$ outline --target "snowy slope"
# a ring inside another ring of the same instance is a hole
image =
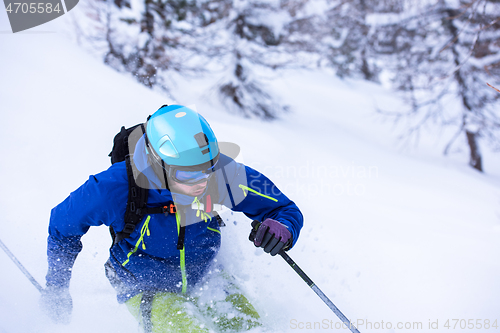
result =
[[[212,125],[220,140],[236,142],[241,146],[244,162],[266,174],[304,211],[305,225],[297,246],[288,253],[350,319],[370,321],[373,326],[359,325],[361,332],[403,332],[417,329],[386,329],[388,321],[393,325],[420,322],[425,332],[431,322],[438,320],[441,331],[447,318],[500,320],[500,262],[500,160],[486,151],[486,175],[479,174],[466,166],[462,154],[444,159],[433,146],[437,139],[426,140],[419,151],[402,151],[394,144],[390,126],[373,116],[374,102],[397,106],[399,102],[380,87],[362,82],[341,81],[325,73],[292,72],[269,81],[269,88],[282,95],[294,112],[282,121],[271,123],[242,119],[222,112],[208,89],[213,83],[207,80],[189,81],[178,78],[179,85],[173,92],[177,100],[153,92],[107,67],[65,39],[60,24],[48,24],[24,33],[0,35],[0,97],[2,178],[0,238],[42,284],[46,270],[45,244],[50,210],[91,175],[108,167],[112,138],[122,125],[130,126],[143,120],[161,105],[174,102],[187,105],[195,104]],[[111,240],[105,227],[92,229],[83,239],[84,248],[75,265],[71,287],[74,304],[73,322],[68,326],[53,325],[38,309],[38,292],[4,254],[0,252],[0,332],[137,332],[137,325],[125,307],[116,304],[114,292],[104,276],[103,266]],[[272,258],[255,249],[247,240],[249,222],[244,216],[225,213],[228,226],[224,231],[221,259],[244,287],[273,332],[318,331],[335,331],[336,317],[279,257]],[[9,30],[5,13],[0,10],[0,32]]]

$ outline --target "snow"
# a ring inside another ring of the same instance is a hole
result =
[[[193,104],[208,120],[221,140],[240,144],[243,162],[260,170],[273,180],[303,211],[305,223],[298,245],[288,253],[317,285],[349,319],[365,323],[357,328],[362,332],[404,332],[418,329],[396,329],[397,324],[422,322],[421,332],[436,331],[429,329],[429,323],[437,320],[441,331],[447,319],[498,320],[500,303],[500,262],[500,157],[484,150],[485,175],[468,168],[465,152],[442,157],[439,137],[429,135],[423,138],[419,150],[403,150],[396,144],[392,125],[375,115],[375,105],[398,106],[400,102],[391,92],[371,83],[338,79],[327,73],[290,71],[269,81],[268,85],[293,108],[284,120],[270,123],[240,118],[222,111],[210,87],[216,79],[186,80],[174,74],[177,85],[171,92],[178,98],[161,95],[140,85],[128,76],[115,72],[65,38],[64,23],[70,21],[69,14],[51,23],[20,33],[11,35],[5,12],[0,11],[0,101],[2,180],[0,238],[42,285],[46,271],[46,238],[50,210],[93,174],[108,168],[113,136],[122,125],[130,126],[142,121],[160,106],[168,103]],[[69,326],[54,325],[38,308],[39,293],[4,253],[0,253],[0,332],[138,332],[137,324],[125,307],[116,303],[114,291],[104,276],[103,265],[107,258],[110,238],[106,227],[92,229],[83,238],[84,247],[75,264],[70,291],[74,302],[73,320]],[[270,257],[247,241],[250,221],[241,215],[226,212],[223,216],[228,226],[223,231],[223,246],[220,259],[243,287],[272,332],[336,331],[337,318],[280,257]]]

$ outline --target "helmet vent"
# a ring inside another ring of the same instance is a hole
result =
[[[199,147],[200,148],[202,148],[208,146],[209,142],[208,143],[208,138],[205,133],[201,132],[198,133],[194,135],[194,137],[196,140]]]

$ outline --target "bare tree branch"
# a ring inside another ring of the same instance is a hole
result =
[[[494,87],[488,83],[486,83],[488,86],[500,93],[500,90]]]

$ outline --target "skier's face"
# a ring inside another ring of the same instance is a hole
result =
[[[197,196],[201,195],[204,191],[208,183],[208,181],[193,185],[188,185],[176,182],[177,181],[170,181],[169,184],[170,189],[174,192],[191,196]]]

